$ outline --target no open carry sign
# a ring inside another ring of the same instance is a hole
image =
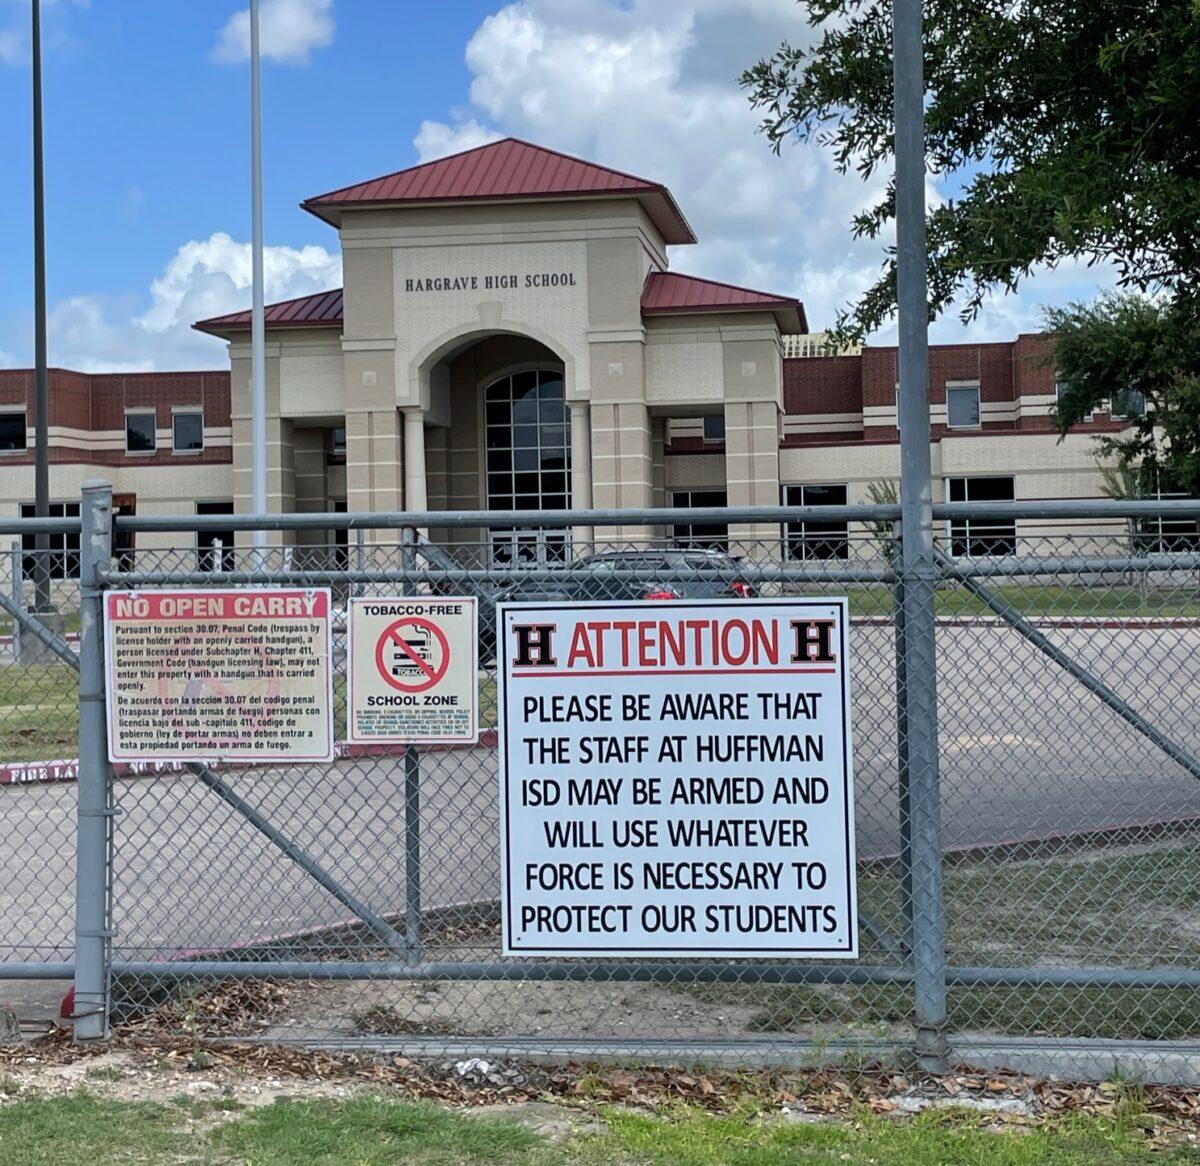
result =
[[[359,597],[350,599],[347,734],[352,743],[473,743],[478,737],[478,668],[477,605],[475,598],[386,597]]]

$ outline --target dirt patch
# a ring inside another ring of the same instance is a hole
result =
[[[656,984],[577,982],[470,981],[422,982],[383,981],[295,985],[287,1001],[262,1034],[268,1040],[334,1039],[340,1036],[414,1034],[485,1037],[494,1035],[496,1018],[506,1018],[506,1037],[632,1039],[647,1033],[668,1033],[676,1040],[753,1036],[750,1022],[757,1009],[753,1001],[744,1005],[695,999],[691,994]]]

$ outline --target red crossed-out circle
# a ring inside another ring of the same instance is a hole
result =
[[[377,671],[387,683],[401,692],[414,693],[425,691],[438,683],[445,675],[450,659],[449,645],[443,630],[430,620],[419,616],[410,616],[395,621],[386,628],[377,641],[375,656]],[[441,650],[441,660],[437,668],[433,668],[410,649],[400,633],[401,629],[412,626],[429,631],[439,643]],[[397,648],[402,654],[407,655],[426,678],[407,684],[392,675],[385,658],[385,651],[390,646]]]

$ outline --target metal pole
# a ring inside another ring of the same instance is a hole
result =
[[[420,959],[422,898],[421,874],[420,771],[419,748],[410,743],[405,750],[405,928],[410,962],[415,963]],[[403,576],[402,589],[405,594],[416,591],[416,548],[417,530],[405,526],[400,532]]]
[[[420,960],[422,948],[421,929],[422,903],[421,870],[420,790],[420,763],[418,746],[410,743],[405,750],[405,933],[409,961],[415,963]]]
[[[14,540],[11,546],[11,600],[15,608],[20,609],[23,601],[23,558],[20,540]],[[21,661],[21,622],[14,617],[12,635],[12,656],[14,661]]]
[[[259,0],[250,0],[252,214],[252,351],[251,374],[252,450],[252,507],[254,515],[265,515],[267,511],[265,349],[265,309],[264,305],[262,181],[259,25]],[[268,532],[255,530],[253,538],[259,566],[263,565]]]
[[[77,798],[75,963],[75,1040],[101,1039],[108,1033],[108,966],[110,933],[108,908],[110,804],[110,782],[105,715],[103,621],[103,591],[98,572],[108,568],[111,552],[112,488],[106,482],[88,481],[82,490],[80,559],[81,567],[79,690],[79,756]]]
[[[946,1066],[946,965],[941,868],[934,603],[937,574],[933,548],[928,365],[927,256],[925,226],[924,86],[921,0],[893,0],[893,82],[894,86],[897,288],[899,335],[899,423],[901,454],[901,524],[900,570],[903,576],[904,703],[909,777],[909,830],[911,839],[914,997],[916,1034],[915,1053],[921,1069],[942,1072]]]
[[[48,413],[49,407],[47,342],[44,185],[40,0],[32,0],[33,161],[35,370],[35,516],[42,518],[49,516],[49,497]],[[35,611],[46,611],[50,608],[49,535],[40,531],[35,537]]]
[[[898,797],[901,878],[900,889],[900,906],[903,923],[901,944],[907,961],[912,952],[912,869],[910,779],[908,755],[908,731],[905,702],[907,687],[906,664],[906,641],[904,631],[904,602],[905,590],[903,573],[897,570],[893,587],[893,607],[895,622],[895,673]],[[900,529],[897,523],[893,529],[892,560],[895,567],[900,543]]]

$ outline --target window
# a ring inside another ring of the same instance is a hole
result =
[[[181,410],[173,413],[172,428],[173,452],[178,453],[202,452],[204,445],[203,413],[199,410]]]
[[[786,524],[785,549],[787,557],[799,560],[846,560],[848,556],[848,525],[845,520],[837,521],[812,521],[790,522]],[[803,485],[785,486],[783,495],[784,505],[821,506],[841,506],[847,504],[847,485]]]
[[[139,412],[126,412],[125,417],[126,453],[153,453],[156,449],[156,419],[154,411],[141,411]]]
[[[1167,516],[1159,514],[1144,519],[1131,521],[1134,536],[1133,543],[1137,554],[1159,554],[1177,552],[1195,552],[1200,549],[1200,526],[1195,518],[1184,516]],[[1165,477],[1156,475],[1154,488],[1146,490],[1144,498],[1159,500],[1189,498],[1188,493],[1171,489],[1172,483]]]
[[[233,529],[225,529],[215,530],[207,529],[197,534],[197,570],[202,571],[231,571],[235,569],[235,538]],[[196,507],[196,515],[233,515],[233,506],[231,502],[197,502]]]
[[[673,526],[673,537],[677,545],[687,547],[705,547],[728,551],[728,524],[699,524],[684,523]],[[672,506],[681,508],[716,507],[723,508],[727,506],[727,492],[723,490],[689,490],[672,492]]]
[[[978,429],[981,423],[980,410],[980,390],[978,385],[964,385],[962,386],[948,386],[946,390],[947,414],[947,426],[952,429]]]
[[[0,452],[24,452],[27,448],[27,422],[25,409],[0,411]]]
[[[1064,381],[1056,380],[1055,385],[1055,400],[1056,406],[1060,405],[1062,399],[1070,387],[1068,383]],[[1094,409],[1083,416],[1083,421],[1088,422],[1092,422],[1094,418]]]
[[[486,495],[488,508],[499,510],[561,510],[570,509],[571,438],[562,372],[548,369],[519,372],[493,382],[485,391]],[[565,561],[569,548],[569,532],[511,528],[490,533],[493,560],[502,565],[534,565]]]
[[[68,533],[52,533],[46,536],[49,553],[46,568],[50,579],[78,578],[79,573],[79,556],[80,538],[78,532]],[[22,534],[22,574],[29,579],[38,579],[39,575],[36,552],[37,538],[36,534]],[[47,516],[51,518],[78,517],[80,513],[79,503],[49,503]],[[22,518],[35,517],[36,505],[32,503],[21,503],[20,514]]]
[[[1016,533],[1014,520],[972,519],[953,519],[949,524],[951,554],[956,557],[1011,555],[1016,554]],[[1014,479],[1010,477],[987,477],[969,478],[961,477],[946,479],[947,500],[951,502],[1010,502],[1014,500]]]
[[[346,431],[344,425],[327,430],[327,461],[331,463],[344,463],[346,458]]]
[[[1146,399],[1144,393],[1136,389],[1130,388],[1114,396],[1111,402],[1110,415],[1113,420],[1134,418],[1144,416],[1146,412]]]
[[[703,416],[703,441],[708,442],[721,442],[725,440],[725,418],[723,413]]]

